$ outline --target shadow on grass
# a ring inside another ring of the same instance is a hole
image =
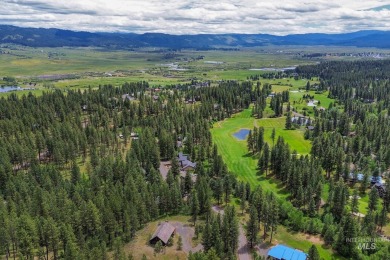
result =
[[[276,184],[277,189],[276,193],[280,195],[289,195],[290,193],[285,187],[283,183],[281,181],[274,178],[273,175],[269,175],[266,177],[265,175],[262,175],[258,176],[257,180],[260,182],[268,181],[271,184]]]
[[[254,156],[254,154],[252,153],[248,153],[244,155],[241,157],[246,158],[250,157],[253,158]]]

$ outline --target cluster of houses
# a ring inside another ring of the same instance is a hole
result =
[[[371,176],[370,175],[369,180],[373,188],[377,189],[379,196],[382,197],[384,196],[386,191],[385,182],[382,178],[381,176]],[[349,176],[349,181],[354,182],[358,182],[363,181],[364,175],[363,173],[350,173]]]

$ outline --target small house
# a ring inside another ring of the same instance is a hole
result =
[[[136,98],[132,95],[128,94],[123,94],[122,96],[122,100],[125,101],[125,100],[134,101],[135,99]]]
[[[364,177],[365,176],[361,173],[355,173],[351,172],[349,175],[350,182],[351,181],[355,182],[358,181],[362,181]]]
[[[197,102],[196,101],[195,98],[190,98],[186,99],[185,103],[189,104],[193,104]]]
[[[310,131],[314,130],[315,127],[313,126],[307,126],[307,129]]]
[[[284,245],[277,245],[269,250],[267,259],[278,260],[306,260],[307,258],[307,254],[299,250],[288,247]]]
[[[370,179],[370,182],[372,185],[377,183],[382,184],[383,182],[382,178],[380,176],[376,176],[376,177],[372,176]]]
[[[196,163],[192,162],[188,159],[188,156],[180,152],[178,156],[178,160],[181,167],[181,170],[186,171],[190,170],[194,170],[196,167]]]
[[[139,134],[134,132],[131,132],[130,136],[132,140],[138,140],[139,138]]]
[[[175,227],[173,227],[169,222],[165,222],[159,225],[159,226],[153,235],[149,242],[152,244],[156,244],[159,241],[161,241],[164,246],[167,245],[168,242],[170,238],[174,235],[175,231]]]

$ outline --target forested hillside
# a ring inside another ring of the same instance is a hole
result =
[[[263,128],[255,127],[248,138],[248,155],[258,158],[258,176],[278,180],[288,194],[282,197],[266,189],[261,179],[255,187],[239,181],[228,169],[211,137],[210,129],[215,123],[251,107],[254,116],[262,118],[268,106],[274,118],[287,114],[286,129],[292,128],[291,115],[295,108],[290,103],[290,92],[284,91],[269,98],[273,86],[252,80],[242,82],[222,81],[216,86],[176,85],[155,89],[146,82],[127,83],[120,87],[100,86],[97,90],[75,91],[49,91],[38,97],[31,94],[18,98],[14,93],[0,99],[0,256],[9,259],[107,259],[107,252],[114,250],[114,259],[125,259],[121,246],[135,238],[135,234],[149,222],[167,215],[185,214],[190,216],[195,224],[200,218],[204,223],[200,237],[205,251],[189,255],[191,259],[234,259],[237,253],[239,228],[236,209],[240,207],[242,216],[247,215],[246,234],[251,247],[257,245],[260,239],[271,242],[280,224],[292,231],[308,234],[320,234],[327,248],[348,259],[390,259],[390,247],[387,240],[390,205],[390,184],[388,171],[390,166],[390,133],[389,60],[377,61],[329,62],[311,66],[302,66],[291,72],[269,73],[266,77],[318,78],[319,84],[308,84],[305,91],[314,90],[321,94],[327,90],[335,102],[323,109],[316,109],[311,129],[307,128],[305,135],[312,143],[311,155],[300,155],[293,151],[282,137],[272,136],[272,143],[266,143]],[[188,172],[182,177],[177,157],[179,152],[185,153],[196,165],[194,173]],[[165,181],[159,172],[160,160],[171,160],[172,164]],[[212,204],[226,204],[224,216],[212,214]],[[368,238],[375,242],[375,248],[362,247],[355,238]],[[369,197],[364,216],[360,215],[362,202],[357,198],[367,193]],[[235,205],[233,198],[239,198],[240,205]],[[385,184],[378,181],[380,177],[386,180]]]
[[[193,91],[187,86],[169,89],[159,94],[158,101],[152,98],[147,83],[136,83],[117,88],[105,86],[96,91],[62,93],[58,91],[47,93],[40,97],[29,95],[19,99],[14,95],[0,101],[1,123],[0,213],[0,254],[9,257],[31,258],[36,255],[46,259],[49,254],[55,259],[104,259],[107,250],[131,240],[136,232],[149,221],[168,214],[189,213],[189,207],[184,198],[189,196],[199,202],[199,214],[209,214],[211,203],[210,179],[219,182],[223,181],[234,187],[236,181],[227,174],[226,169],[212,144],[208,129],[212,120],[222,119],[250,104],[250,86],[227,83],[217,88],[206,88],[198,92],[196,98],[203,101],[201,106],[187,106],[184,101],[185,95],[192,95]],[[186,137],[185,150],[193,161],[197,161],[199,166],[196,170],[198,177],[195,185],[189,180],[179,182],[179,170],[176,161],[176,140]],[[173,159],[173,166],[165,182],[158,171],[160,159]],[[131,138],[132,132],[136,132],[139,138]],[[135,101],[121,98],[135,96]],[[220,109],[214,109],[214,104],[220,104]],[[85,167],[81,170],[79,166],[80,160]],[[227,196],[232,190],[226,189]],[[226,246],[221,254],[228,251]],[[228,100],[226,108],[222,104]]]

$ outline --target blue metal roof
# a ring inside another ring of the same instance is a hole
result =
[[[268,252],[268,256],[270,256],[277,259],[292,260],[305,260],[307,259],[307,255],[303,252],[286,246],[284,245],[278,245],[274,247]]]
[[[364,177],[365,176],[361,173],[357,173],[357,175],[356,176],[358,181],[362,181]],[[351,179],[354,179],[354,173],[351,172],[349,175]]]

